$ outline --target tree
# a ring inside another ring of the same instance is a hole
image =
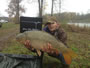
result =
[[[62,0],[59,0],[59,15],[60,17],[61,9],[61,4]]]
[[[23,7],[21,7],[23,6],[19,4],[24,0],[10,0],[8,7],[8,9],[6,9],[7,13],[9,14],[9,18],[13,18],[12,17],[14,18],[14,22],[16,23],[20,23],[19,22],[20,13],[24,13],[25,12],[25,8]]]
[[[38,3],[38,10],[39,8],[38,12],[39,12],[38,16],[41,17],[42,17],[44,13],[44,9],[45,10],[47,5],[45,4],[47,4],[46,0],[27,0],[27,1],[29,4],[37,2],[35,3]]]
[[[59,14],[61,11],[61,0],[52,0],[51,12],[51,16],[55,15],[54,14],[54,10],[55,10],[55,14],[58,10],[57,10],[59,7]]]
[[[53,12],[54,4],[54,0],[52,0],[52,4],[51,11],[51,16],[53,16]]]
[[[43,0],[38,0],[39,8],[39,17],[42,17],[43,11]]]

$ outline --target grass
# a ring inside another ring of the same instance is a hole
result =
[[[19,24],[9,23],[3,23],[1,30],[2,29],[9,29],[17,26]]]
[[[89,51],[90,47],[90,35],[86,34],[75,33],[69,32],[68,37],[68,44],[71,49],[72,47],[73,52],[74,50],[78,55],[78,56],[76,60],[72,62],[72,67],[70,68],[74,67],[75,68],[87,68],[90,66],[89,60],[90,62],[89,58],[90,60],[89,56],[90,58],[89,53],[90,55],[90,49]],[[77,67],[77,66],[78,66],[79,67]]]
[[[1,28],[0,29],[0,37],[7,35],[11,32],[13,32],[17,30],[18,30],[19,26],[18,24],[10,23],[3,23]]]
[[[77,26],[73,24],[71,25],[67,24],[69,25],[62,24],[62,25],[65,29],[66,30],[68,31],[66,32],[71,32],[75,33],[86,34],[86,35],[89,34],[90,36],[90,27],[85,27],[87,26],[81,27],[80,28],[77,24]]]
[[[81,28],[77,26],[77,27],[73,25],[72,26],[68,25],[70,26],[64,24],[63,27],[66,31],[68,36],[68,38],[67,42],[69,47],[78,54],[78,57],[76,59],[72,60],[72,65],[71,63],[70,68],[90,68],[90,28],[85,28],[87,27]],[[18,43],[15,39],[15,37],[11,38],[6,42],[6,43],[8,47],[4,49],[1,53],[17,54],[22,54],[31,55],[29,54],[33,55],[37,55],[35,53],[31,52],[22,45]],[[61,63],[60,61],[55,58],[51,57],[46,54],[45,55],[43,60],[43,64],[44,68],[62,68]],[[5,24],[2,29],[6,31],[7,30],[13,29],[11,28],[15,29],[19,28],[18,25],[14,25],[10,23],[11,24]],[[1,28],[0,31],[2,31]],[[14,28],[12,27],[16,27]]]
[[[26,54],[31,55],[29,54],[33,55],[37,55],[32,52],[29,51],[31,50],[29,50],[23,46],[23,45],[19,43],[18,43],[15,39],[10,42],[12,43],[8,43],[10,47],[9,47],[5,49],[0,53],[2,53],[15,54],[25,54],[28,55]]]
[[[73,25],[64,25],[66,32],[67,30],[68,37],[68,42],[67,40],[68,44],[68,45],[71,49],[72,47],[72,50],[76,52],[78,55],[77,59],[72,62],[71,67],[72,68],[89,68],[90,66],[90,28],[88,27],[81,27]]]

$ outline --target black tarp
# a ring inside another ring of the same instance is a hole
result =
[[[9,54],[2,54],[1,52],[0,57],[0,68],[41,68],[41,58],[36,56],[28,55],[23,55]]]

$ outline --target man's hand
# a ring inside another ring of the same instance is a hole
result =
[[[52,49],[53,49],[50,43],[48,43],[47,46],[43,47],[42,51],[43,50],[45,52],[49,53],[53,53]]]
[[[49,43],[48,42],[47,46],[43,47],[42,50],[42,51],[46,52],[50,55],[58,55],[58,51],[52,47],[53,46]]]
[[[35,50],[34,49],[31,45],[30,40],[26,40],[24,43],[25,47],[31,50]]]

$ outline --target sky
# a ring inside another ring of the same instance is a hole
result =
[[[83,13],[86,14],[88,12],[90,13],[90,0],[62,0],[62,9],[61,9],[61,12],[76,12],[76,13],[81,13],[81,14]],[[38,13],[38,4],[34,2],[31,3],[31,1],[33,1],[33,0],[29,0],[30,2],[29,3],[27,3],[27,0],[24,0],[24,2],[21,3],[24,4],[26,9],[26,12],[23,14],[23,16],[30,16],[30,17],[33,17],[34,16],[34,17],[37,16],[37,13]],[[8,0],[0,0],[0,14],[1,16],[8,16],[7,12],[4,11],[8,8]],[[44,13],[50,13],[51,12],[50,10],[52,9],[49,8],[51,7],[51,0],[46,0],[47,1],[47,4],[46,4],[47,6],[46,6],[46,10],[44,11]],[[54,10],[55,12],[58,12],[58,9],[54,8]],[[57,7],[57,4],[56,7]],[[34,0],[35,1],[35,0]]]

